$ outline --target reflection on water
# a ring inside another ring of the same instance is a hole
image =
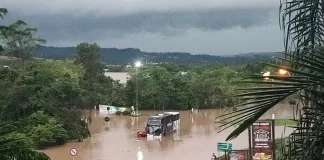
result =
[[[138,146],[137,159],[138,160],[143,160],[143,154],[141,150],[139,144]],[[139,143],[139,140],[137,140],[137,143]]]
[[[124,160],[128,159],[147,160],[160,160],[164,159],[177,160],[185,160],[210,159],[213,152],[219,154],[217,151],[217,142],[224,142],[225,139],[234,128],[230,128],[220,133],[215,128],[221,124],[214,124],[214,118],[224,113],[224,110],[200,110],[200,112],[191,113],[191,111],[180,111],[180,130],[174,134],[154,140],[148,140],[144,137],[136,137],[137,130],[144,130],[148,116],[139,117],[119,116],[111,115],[110,123],[103,120],[106,115],[101,115],[95,111],[92,112],[92,121],[90,127],[92,137],[81,142],[72,142],[65,145],[43,150],[54,160],[65,160],[72,159],[70,152],[70,148],[78,148],[78,154],[74,160]],[[277,118],[290,118],[293,111],[292,107],[288,105],[279,105],[274,109],[265,114],[262,118],[270,118],[273,112]],[[248,143],[247,132],[243,132],[239,137],[229,142],[233,144],[233,149],[243,149],[248,147]],[[283,131],[283,127],[276,127],[276,137],[281,137]],[[142,111],[146,115],[152,115],[154,111]],[[293,130],[286,128],[286,136]]]

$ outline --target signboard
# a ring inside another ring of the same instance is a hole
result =
[[[109,122],[110,120],[110,118],[108,117],[106,117],[104,118],[105,122]]]
[[[70,151],[70,153],[72,156],[76,156],[78,152],[76,148],[72,148]]]
[[[116,114],[116,112],[122,112],[127,111],[131,112],[131,108],[129,107],[121,107],[106,105],[99,105],[99,114]]]
[[[227,151],[231,151],[232,149],[232,144],[230,143],[217,143],[217,150],[220,151],[224,152]]]
[[[250,149],[252,157],[252,160],[273,160],[275,159],[275,155],[274,128],[274,120],[259,120],[252,124],[252,125],[249,130],[249,135]]]
[[[233,150],[225,153],[226,160],[249,160],[249,159],[248,155],[249,156],[248,152],[250,151],[247,150]]]

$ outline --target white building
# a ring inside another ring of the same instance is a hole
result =
[[[130,76],[128,72],[105,72],[104,75],[108,77],[111,77],[112,79],[117,81],[117,80],[122,84],[126,84],[127,80],[131,79],[130,78]]]

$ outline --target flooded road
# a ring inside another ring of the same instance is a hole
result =
[[[81,142],[73,142],[60,146],[44,150],[53,160],[72,160],[70,153],[70,148],[77,148],[78,153],[74,160],[160,160],[164,159],[173,160],[202,160],[211,158],[212,153],[219,154],[217,151],[217,142],[224,142],[225,139],[234,128],[227,129],[219,134],[215,128],[220,125],[214,123],[214,118],[224,113],[224,110],[216,110],[202,110],[198,113],[191,114],[191,111],[180,111],[180,131],[173,135],[166,136],[159,140],[148,141],[146,138],[136,137],[136,130],[144,130],[148,116],[137,117],[121,116],[116,116],[112,115],[109,123],[104,122],[105,115],[100,115],[98,111],[92,111],[92,121],[90,128],[92,137]],[[286,105],[279,105],[274,109],[265,114],[263,118],[270,118],[273,112],[277,118],[292,118],[293,107]],[[233,149],[243,149],[248,148],[247,130],[234,140],[230,141],[233,145]],[[276,127],[276,137],[281,137],[284,127]],[[154,111],[140,111],[146,115],[152,115]],[[286,136],[293,131],[289,128],[286,128]],[[154,113],[160,113],[158,110]]]

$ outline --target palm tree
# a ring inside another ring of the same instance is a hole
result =
[[[0,8],[0,18],[3,19],[4,15],[8,13],[7,9],[5,8]],[[4,26],[0,25],[0,36],[2,32],[6,29],[7,29],[7,26]],[[0,44],[0,53],[5,50],[3,48]]]
[[[316,160],[322,159],[323,155],[324,141],[324,51],[323,43],[324,31],[324,4],[323,0],[282,0],[280,6],[281,26],[285,34],[285,57],[280,59],[288,65],[282,66],[271,64],[267,64],[274,67],[283,68],[292,73],[290,77],[280,76],[269,76],[274,81],[263,81],[262,75],[254,75],[248,76],[244,83],[261,84],[262,87],[249,88],[241,89],[247,93],[238,95],[244,100],[248,100],[248,102],[237,105],[244,108],[222,116],[222,121],[226,122],[226,120],[235,119],[222,125],[225,129],[243,121],[244,122],[230,134],[226,140],[230,140],[236,137],[249,127],[265,113],[281,101],[294,94],[299,94],[299,99],[297,106],[300,115],[298,120],[298,124],[294,131],[288,138],[282,139],[285,145],[281,150],[282,154],[277,158],[287,160]]]
[[[7,9],[5,8],[0,8],[0,18],[3,18],[4,15],[8,13]]]
[[[10,138],[13,136],[9,135],[15,132],[12,130],[12,126],[8,125],[1,124],[0,127],[0,159],[3,160],[50,160],[50,159],[46,154],[28,148],[28,146],[24,143],[24,139],[16,138]]]

